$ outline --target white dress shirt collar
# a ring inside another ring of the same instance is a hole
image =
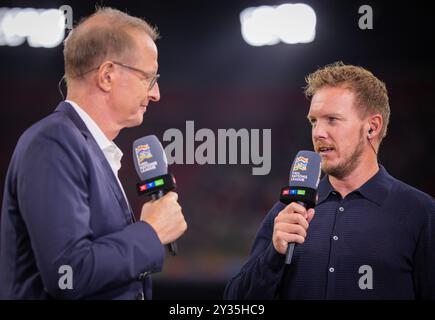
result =
[[[79,115],[103,152],[110,166],[116,177],[118,177],[118,172],[121,167],[121,160],[123,155],[122,151],[118,148],[114,142],[109,140],[95,122],[78,104],[73,101],[69,100],[64,100],[70,104]]]

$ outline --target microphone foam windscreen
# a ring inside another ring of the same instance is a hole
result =
[[[133,146],[133,158],[136,171],[142,181],[144,181],[158,176],[163,175],[168,173],[168,167],[166,155],[164,150],[158,138],[154,135],[150,135],[141,138],[134,141]]]
[[[289,186],[304,187],[315,189],[317,189],[319,182],[321,171],[320,165],[321,161],[320,156],[316,153],[311,151],[299,151],[295,158],[291,168],[289,179]]]

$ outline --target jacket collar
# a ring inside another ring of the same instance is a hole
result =
[[[134,221],[134,216],[129,205],[126,200],[109,164],[105,157],[103,152],[90,132],[83,121],[74,109],[68,102],[62,101],[56,108],[54,112],[64,112],[72,121],[90,144],[90,147],[94,150],[94,154],[98,157],[98,159],[102,165],[107,177],[109,178],[111,182],[110,185],[117,199],[126,215],[126,218],[128,222]]]

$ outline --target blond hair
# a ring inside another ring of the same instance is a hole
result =
[[[121,57],[135,47],[134,39],[129,31],[134,30],[144,31],[154,42],[159,36],[157,29],[151,26],[145,21],[139,18],[131,16],[118,10],[105,7],[107,8],[98,8],[95,13],[81,21],[69,34],[64,43],[64,51],[65,77],[67,81],[75,78],[79,78],[87,72],[97,67],[107,58],[117,58]]]
[[[305,95],[309,98],[313,96],[318,90],[325,86],[346,88],[355,94],[356,101],[355,106],[359,112],[359,115],[363,118],[370,115],[381,114],[384,123],[379,135],[379,142],[386,136],[390,113],[389,100],[387,90],[385,84],[376,77],[369,71],[361,67],[352,65],[346,65],[340,61],[325,66],[308,75],[305,80],[307,84],[305,88]]]

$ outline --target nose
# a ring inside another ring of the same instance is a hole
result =
[[[151,89],[148,94],[149,96],[149,100],[156,102],[160,100],[160,95],[159,86],[157,82],[156,82],[154,86]]]
[[[319,121],[318,121],[313,125],[312,132],[312,137],[314,140],[321,139],[326,139],[327,137],[327,132],[325,126]]]

